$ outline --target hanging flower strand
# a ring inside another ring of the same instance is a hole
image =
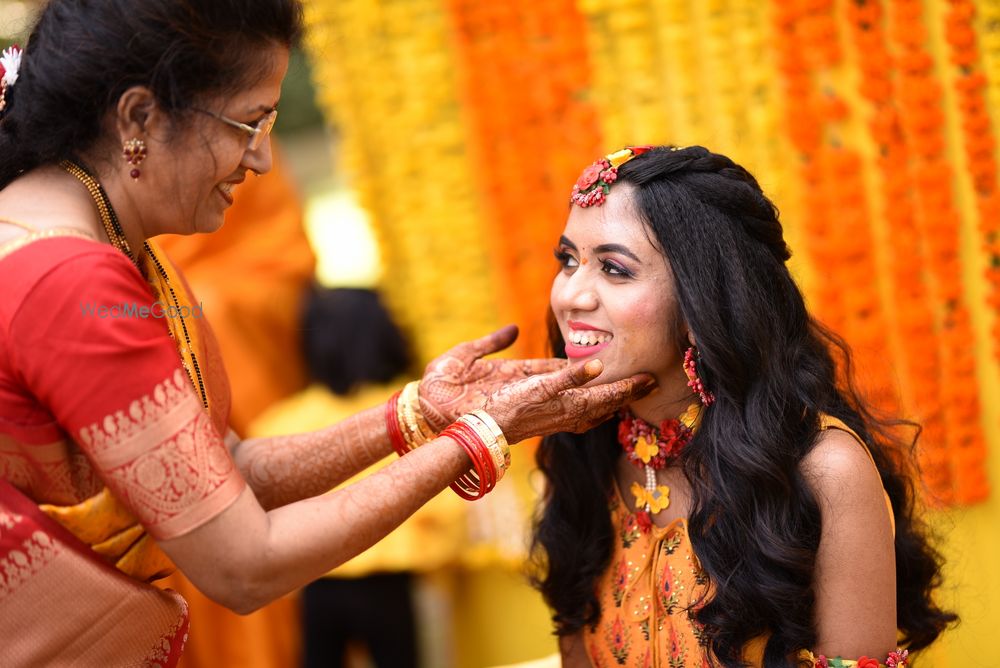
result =
[[[0,114],[4,111],[7,103],[6,98],[6,93],[16,82],[18,78],[22,57],[22,50],[16,44],[2,51],[0,55]]]

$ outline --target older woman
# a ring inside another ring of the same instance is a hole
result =
[[[570,367],[559,361],[486,361],[481,357],[510,345],[517,333],[512,327],[456,348],[429,365],[423,380],[389,402],[318,433],[242,443],[227,427],[229,388],[204,314],[176,271],[147,240],[161,233],[211,232],[221,225],[236,184],[271,167],[268,133],[273,125],[290,48],[300,32],[300,8],[294,0],[113,0],[98,3],[52,0],[41,14],[22,59],[6,57],[0,129],[0,431],[0,626],[7,665],[127,665],[176,663],[188,627],[183,600],[147,584],[177,566],[208,596],[237,611],[249,611],[298,587],[370,546],[448,484],[466,498],[479,498],[496,484],[508,463],[507,445],[533,435],[586,428],[648,390],[653,380],[639,375],[606,386],[580,388],[600,372],[601,364]],[[394,450],[406,457],[336,495],[318,495]]]

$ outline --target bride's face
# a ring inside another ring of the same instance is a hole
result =
[[[601,359],[605,369],[598,382],[614,381],[639,372],[653,373],[662,388],[672,384],[683,371],[677,340],[683,335],[671,270],[665,256],[657,246],[654,238],[633,206],[631,185],[621,184],[611,191],[604,205],[585,208],[573,206],[556,252],[561,268],[552,285],[550,303],[566,345],[566,355],[572,360]]]

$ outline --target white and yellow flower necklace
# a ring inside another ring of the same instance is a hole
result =
[[[670,507],[670,490],[667,485],[657,485],[656,472],[678,461],[683,449],[692,438],[698,425],[701,407],[700,403],[692,403],[679,418],[664,420],[656,428],[627,410],[621,411],[618,433],[618,439],[629,461],[638,468],[643,468],[646,476],[645,487],[634,481],[630,490],[635,498],[636,513],[640,529],[648,532],[652,525],[652,515]]]

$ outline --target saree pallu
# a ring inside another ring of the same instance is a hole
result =
[[[30,500],[5,480],[0,480],[0,628],[5,666],[54,666],[67,665],[176,667],[188,633],[187,605],[179,595],[131,578],[101,560],[96,553],[45,514]],[[45,644],[38,644],[36,628],[45,627]],[[72,609],[73,614],[60,614]]]

